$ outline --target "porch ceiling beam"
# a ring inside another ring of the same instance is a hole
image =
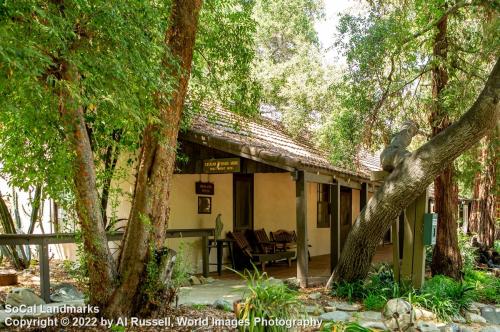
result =
[[[305,181],[308,182],[318,183],[327,184],[331,184],[335,181],[333,181],[333,176],[329,175],[319,174],[318,173],[304,172],[305,176]]]
[[[361,190],[361,183],[348,179],[347,180],[342,178],[336,178],[335,181],[341,185],[341,186],[353,189]]]
[[[282,169],[286,171],[293,171],[296,169],[288,165],[281,160],[287,158],[282,156],[271,155],[263,150],[243,145],[224,139],[197,133],[191,131],[186,133],[182,133],[180,137],[185,140],[194,143],[206,146],[238,156]],[[261,158],[264,156],[268,158]]]
[[[298,171],[296,179],[296,220],[297,242],[297,277],[302,287],[308,287],[308,256],[307,215],[307,183],[305,173],[304,171]]]

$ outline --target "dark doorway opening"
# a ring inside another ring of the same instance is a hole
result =
[[[254,179],[253,174],[233,174],[233,229],[237,231],[253,230],[254,201]]]
[[[340,250],[342,250],[350,230],[352,226],[352,188],[341,187],[340,192]]]

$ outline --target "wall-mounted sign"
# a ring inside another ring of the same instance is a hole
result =
[[[196,182],[195,184],[195,188],[196,194],[205,195],[214,195],[214,184],[209,182]]]
[[[203,160],[203,173],[227,173],[240,172],[240,158],[225,158],[221,159],[213,159]]]

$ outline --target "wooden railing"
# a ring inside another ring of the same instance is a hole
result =
[[[39,245],[40,281],[41,295],[45,302],[50,302],[50,291],[49,255],[48,248],[48,244],[77,243],[77,233],[58,233],[56,234],[0,234],[0,245]],[[207,278],[209,270],[208,265],[209,261],[208,256],[208,238],[214,235],[214,228],[207,228],[203,229],[170,229],[166,231],[166,238],[202,237],[202,255],[203,275]],[[123,237],[124,232],[107,233],[107,241],[120,241]]]

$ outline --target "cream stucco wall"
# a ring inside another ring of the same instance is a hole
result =
[[[280,229],[291,230],[296,230],[295,190],[295,183],[289,173],[258,173],[254,175],[254,229],[264,228],[268,232]]]

